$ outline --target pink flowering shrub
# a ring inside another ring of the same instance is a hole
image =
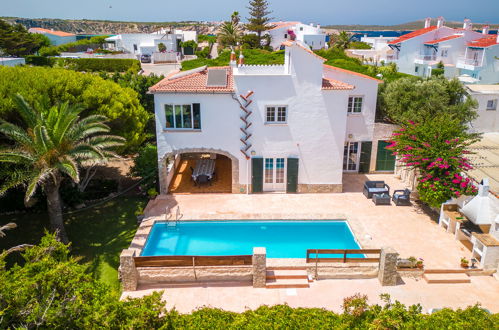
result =
[[[418,186],[418,190],[421,200],[429,205],[436,207],[453,197],[458,197],[462,195],[474,195],[477,191],[471,180],[464,175],[473,168],[469,160],[465,155],[469,153],[466,149],[469,145],[477,140],[477,136],[466,132],[462,125],[448,118],[442,119],[435,118],[435,120],[420,124],[409,122],[393,133],[391,143],[387,148],[393,151],[405,166],[418,170],[420,176]]]

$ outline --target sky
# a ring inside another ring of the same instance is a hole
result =
[[[369,24],[386,25],[397,24],[432,17],[443,16],[448,21],[461,21],[465,18],[470,18],[473,22],[488,23],[499,23],[499,0],[482,0],[478,1],[466,0],[309,0],[305,1],[289,0],[269,0],[272,16],[279,20],[297,20],[306,23],[318,23],[323,25],[334,24]],[[91,19],[110,20],[157,22],[176,21],[216,21],[227,20],[233,11],[239,11],[244,20],[247,15],[247,0],[144,0],[18,0],[0,0],[0,16],[12,16],[32,18]]]

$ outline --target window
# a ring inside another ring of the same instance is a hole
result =
[[[417,65],[415,68],[415,69],[416,74],[419,70],[419,68]]]
[[[196,103],[194,104],[186,104],[182,105],[172,104],[165,104],[166,129],[201,129],[200,104]]]
[[[300,27],[300,31],[303,31],[303,27]]]
[[[284,183],[285,159],[283,158],[276,158],[276,183]]]
[[[447,49],[443,49],[441,53],[441,57],[447,57],[448,55],[448,50]]]
[[[363,97],[359,96],[350,96],[348,100],[348,108],[347,112],[350,113],[361,113],[362,111]]]
[[[495,99],[490,99],[492,100],[488,100],[487,103],[486,110],[496,110],[497,106],[497,101],[499,100]]]
[[[287,39],[288,38],[288,34],[284,34],[284,38]]]
[[[266,123],[286,123],[287,119],[287,107],[285,106],[268,106],[266,109]]]
[[[274,159],[272,158],[265,158],[265,162],[264,181],[266,183],[272,183],[273,181],[273,177]]]
[[[359,147],[359,143],[357,142],[347,142],[344,147],[344,151],[343,168],[344,171],[357,171],[358,169]]]
[[[133,48],[135,52],[136,51],[138,50],[137,44],[133,44]]]

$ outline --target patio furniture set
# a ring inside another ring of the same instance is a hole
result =
[[[215,159],[197,159],[194,169],[191,166],[192,178],[196,186],[200,187],[206,184],[210,185],[215,178]]]
[[[407,205],[411,205],[410,198],[411,191],[407,189],[399,190],[394,191],[392,196],[390,196],[390,187],[383,181],[366,181],[364,185],[363,193],[367,198],[372,199],[375,205],[391,205],[391,200],[397,206]]]

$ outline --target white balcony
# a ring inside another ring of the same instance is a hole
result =
[[[437,62],[437,56],[433,54],[434,55],[424,54],[420,54],[416,56],[414,62],[417,64],[433,64]]]
[[[463,56],[458,58],[456,66],[459,68],[469,70],[474,70],[483,66],[482,58],[483,57],[479,56],[479,59],[472,58],[468,58]]]
[[[398,54],[389,54],[391,55],[387,55],[386,58],[386,62],[396,62],[398,59]]]

